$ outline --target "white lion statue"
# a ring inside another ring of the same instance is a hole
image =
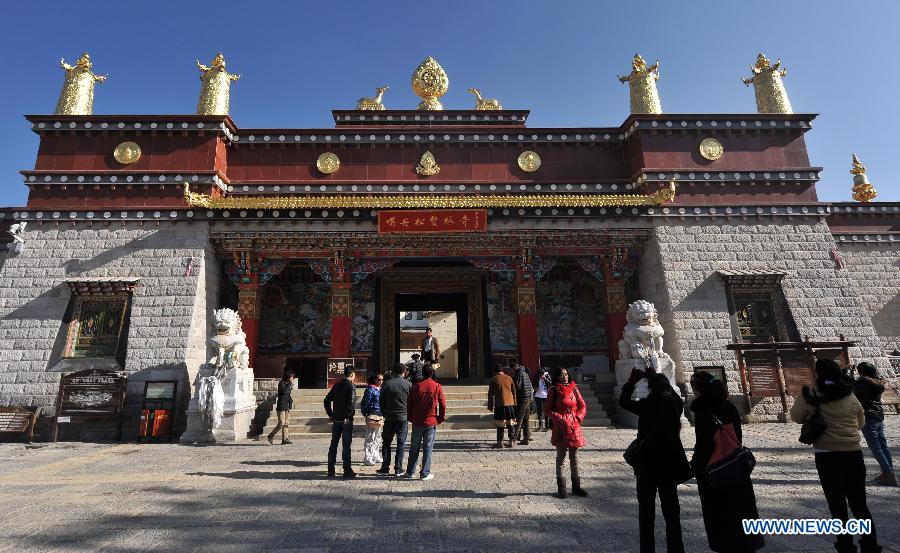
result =
[[[623,338],[618,344],[621,359],[629,359],[642,360],[646,363],[646,367],[656,372],[660,370],[660,359],[668,359],[669,357],[663,350],[663,339],[664,331],[658,320],[658,314],[654,304],[645,300],[638,300],[629,305],[626,315],[627,324],[624,329]]]
[[[216,348],[216,356],[210,360],[210,363],[223,372],[236,368],[245,369],[249,367],[249,349],[246,344],[246,335],[242,330],[242,325],[239,315],[233,309],[224,308],[213,311],[216,335],[209,339],[210,345]]]

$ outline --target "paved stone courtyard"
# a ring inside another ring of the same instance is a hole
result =
[[[244,445],[195,447],[164,445],[59,443],[31,449],[19,444],[0,444],[0,551],[21,553],[59,551],[162,551],[356,553],[395,551],[462,552],[548,551],[621,553],[638,551],[633,475],[620,457],[635,431],[603,428],[587,430],[588,445],[580,457],[588,498],[554,498],[553,457],[548,434],[540,434],[531,447],[499,451],[487,448],[492,433],[439,433],[431,482],[374,477],[374,467],[359,467],[362,476],[353,482],[325,479],[325,438],[296,439],[294,445],[270,447],[261,441]],[[745,441],[755,452],[759,462],[754,475],[761,516],[812,518],[827,515],[810,450],[796,441],[797,425],[758,424],[745,427]],[[869,487],[869,500],[885,551],[900,552],[899,493],[896,488]],[[679,487],[687,551],[707,551],[695,484]],[[765,552],[831,552],[830,538],[772,536]],[[889,441],[900,458],[900,423],[892,416],[888,426]],[[693,443],[693,431],[686,427],[682,434],[687,448]],[[362,439],[354,446],[354,460],[361,459]],[[867,454],[870,475],[876,475],[876,465]],[[657,535],[664,542],[659,513]]]

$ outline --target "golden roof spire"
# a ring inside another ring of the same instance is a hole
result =
[[[66,72],[64,83],[55,110],[56,115],[91,115],[93,110],[94,88],[95,82],[103,82],[107,79],[107,75],[95,75],[92,70],[92,64],[89,54],[85,52],[76,62],[74,66],[66,63],[63,57],[60,61],[61,66]]]
[[[658,60],[649,68],[641,55],[636,53],[632,62],[632,72],[626,76],[618,76],[619,81],[623,83],[628,82],[630,87],[630,108],[632,114],[661,114],[662,110],[656,82],[659,78],[659,62]]]
[[[750,78],[741,79],[746,86],[752,84],[754,88],[758,113],[792,114],[793,110],[787,95],[782,79],[786,74],[786,69],[781,69],[781,59],[777,60],[775,64],[771,65],[769,59],[761,52],[757,58],[756,63],[750,67],[753,74]]]
[[[445,94],[449,88],[449,79],[445,71],[436,60],[429,56],[417,67],[412,76],[411,84],[414,91],[422,100],[417,109],[422,110],[444,110],[443,106],[438,99]]]
[[[877,195],[876,189],[870,184],[866,175],[866,168],[860,161],[856,154],[852,154],[852,166],[850,172],[853,176],[853,181],[852,196],[855,201],[862,202],[868,202],[874,199]]]
[[[230,74],[226,70],[226,62],[222,53],[217,53],[209,66],[203,65],[197,59],[196,64],[201,73],[200,78],[202,82],[197,107],[197,115],[228,115],[230,100],[230,82],[239,79],[241,75]]]

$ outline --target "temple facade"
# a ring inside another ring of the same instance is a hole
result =
[[[305,387],[324,387],[328,358],[350,358],[366,370],[388,369],[401,358],[401,312],[439,311],[456,314],[455,384],[482,385],[499,363],[575,367],[602,397],[616,359],[630,301],[654,302],[681,385],[699,367],[721,367],[733,396],[746,395],[746,381],[728,344],[759,341],[847,340],[852,361],[870,360],[891,376],[890,355],[900,347],[900,202],[820,202],[815,189],[822,169],[810,162],[804,138],[816,116],[792,112],[778,68],[758,61],[752,80],[762,114],[661,114],[656,69],[636,62],[630,77],[632,114],[610,127],[536,128],[528,126],[529,110],[505,108],[475,89],[476,105],[466,110],[440,104],[450,79],[431,57],[415,70],[413,88],[423,101],[416,109],[390,109],[388,86],[349,109],[335,109],[331,128],[240,128],[227,113],[232,76],[219,55],[209,67],[200,64],[202,87],[196,115],[104,115],[63,113],[25,116],[41,141],[33,168],[22,171],[29,194],[27,205],[1,210],[11,238],[0,270],[0,405],[41,405],[44,421],[56,414],[62,375],[92,368],[127,374],[125,436],[135,432],[147,381],[177,381],[182,407],[192,394],[199,368],[210,359],[211,310],[230,306],[240,314],[258,387],[290,367]],[[741,405],[762,419],[779,411],[778,402],[767,396]],[[78,94],[93,94],[94,76],[66,86],[67,105],[79,105]],[[186,425],[183,407],[175,431]]]

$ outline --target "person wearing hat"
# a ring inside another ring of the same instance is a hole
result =
[[[887,445],[884,430],[884,415],[881,398],[886,386],[886,381],[878,377],[877,369],[873,364],[866,362],[861,362],[856,367],[859,377],[853,384],[853,391],[863,407],[865,419],[865,424],[862,429],[862,433],[872,454],[880,466],[881,475],[872,481],[876,485],[898,486],[890,451]]]
[[[815,366],[816,379],[814,388],[804,387],[800,396],[796,398],[790,412],[790,417],[795,423],[804,424],[816,411],[820,412],[827,426],[813,443],[815,462],[820,481],[832,518],[846,522],[848,518],[848,507],[856,519],[873,520],[867,504],[865,484],[866,470],[860,443],[860,429],[865,425],[865,415],[863,407],[852,392],[852,382],[844,376],[838,363],[830,359],[818,359]],[[872,521],[871,533],[860,536],[860,552],[865,553],[876,553],[883,549],[878,545],[875,525]],[[840,553],[857,551],[851,534],[841,534],[836,537],[835,549]]]

